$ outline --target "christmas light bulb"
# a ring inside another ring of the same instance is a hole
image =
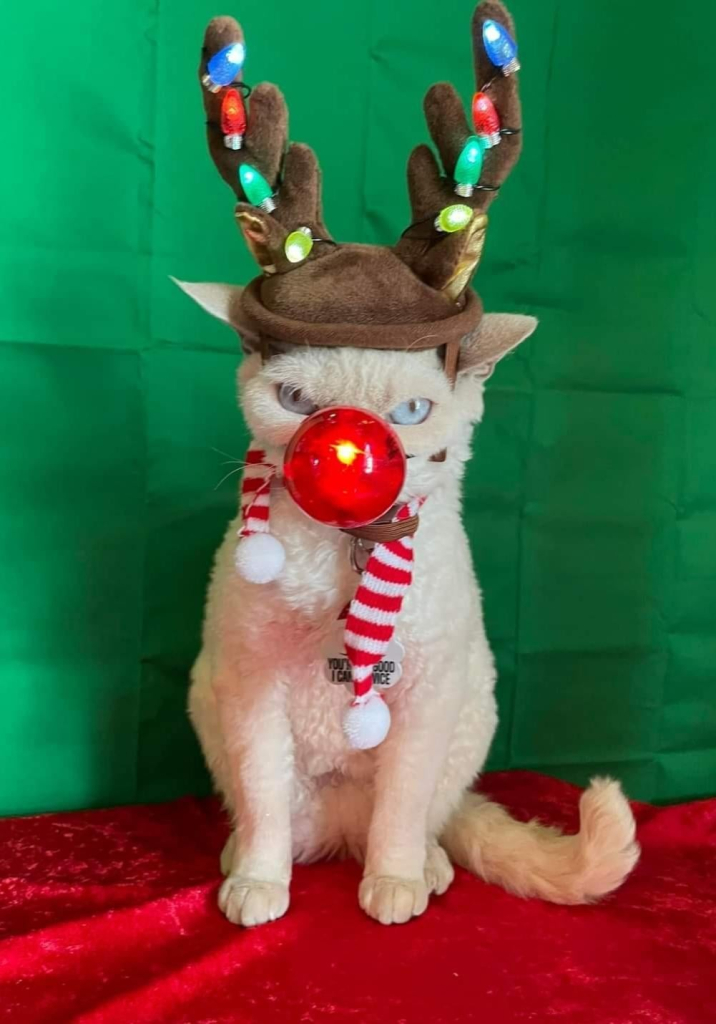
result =
[[[335,407],[320,410],[305,419],[289,442],[284,458],[283,477],[287,491],[299,507],[312,518],[327,525],[344,529],[351,529],[374,522],[390,510],[398,499],[405,482],[406,470],[406,457],[397,434],[386,421],[367,411],[349,407]]]
[[[221,49],[208,60],[206,73],[202,79],[203,85],[212,92],[217,92],[223,87],[231,84],[237,77],[241,71],[245,57],[245,45],[241,42],[236,42]]]
[[[435,219],[435,227],[440,231],[446,233],[453,233],[461,230],[465,228],[472,218],[473,212],[469,206],[462,204],[455,204],[444,208]]]
[[[483,143],[475,136],[469,136],[458,158],[454,171],[455,187],[454,191],[461,197],[470,197],[474,191],[474,186],[478,183],[482,168],[484,149]]]
[[[221,111],[221,129],[224,136],[224,146],[235,151],[241,149],[247,122],[245,106],[241,93],[235,89],[228,89],[223,97]]]
[[[483,24],[483,42],[488,57],[492,64],[501,69],[503,75],[509,75],[519,70],[520,66],[517,55],[517,45],[505,27],[492,19],[488,19]]]
[[[313,247],[313,240],[310,228],[306,227],[301,227],[287,236],[284,246],[284,251],[287,258],[291,263],[299,263],[306,259],[310,253]]]
[[[276,207],[271,188],[266,180],[255,168],[248,164],[241,164],[238,169],[239,181],[249,203],[259,207],[269,213],[273,211]]]
[[[472,108],[472,114],[473,124],[478,138],[483,144],[485,148],[490,148],[500,143],[501,139],[500,130],[500,119],[492,100],[483,92],[476,92],[473,97]]]

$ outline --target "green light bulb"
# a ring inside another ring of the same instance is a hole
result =
[[[301,227],[287,236],[284,247],[285,254],[290,263],[299,263],[306,259],[310,253],[313,247],[313,240],[309,227]]]
[[[239,180],[248,202],[263,209],[268,212],[272,212],[276,207],[271,188],[266,180],[255,168],[248,164],[240,164],[238,172]]]
[[[435,227],[440,231],[446,233],[451,233],[459,231],[465,228],[472,218],[473,212],[469,206],[462,204],[455,204],[443,208],[435,219]]]
[[[462,197],[468,197],[472,195],[476,184],[479,180],[482,168],[484,151],[484,145],[477,136],[469,136],[458,158],[454,171],[455,187],[455,192]]]

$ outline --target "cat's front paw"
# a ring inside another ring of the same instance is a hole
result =
[[[444,849],[437,844],[430,844],[427,849],[424,876],[429,893],[440,895],[445,893],[454,880],[454,869]]]
[[[278,919],[286,913],[289,905],[289,887],[282,883],[249,879],[239,875],[228,875],[219,890],[218,905],[230,922],[248,927],[259,925]]]
[[[426,909],[428,904],[428,889],[424,879],[406,879],[368,874],[364,877],[359,888],[359,903],[363,910],[371,917],[383,924],[400,924],[408,922],[413,917],[421,915]]]

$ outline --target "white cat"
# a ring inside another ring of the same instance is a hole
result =
[[[567,904],[592,900],[618,887],[638,859],[633,816],[616,782],[595,781],[582,797],[580,834],[568,837],[534,823],[518,824],[502,809],[471,792],[496,730],[495,668],[484,630],[480,596],[461,519],[461,483],[474,425],[483,415],[483,386],[496,361],[531,333],[537,323],[530,316],[482,315],[482,304],[468,286],[483,249],[488,208],[520,155],[521,123],[513,20],[500,0],[483,0],[474,11],[471,32],[478,96],[471,131],[458,93],[446,82],[432,86],[423,101],[427,125],[441,162],[425,144],[415,147],[407,164],[412,223],[393,247],[336,244],[323,221],[320,167],[309,146],[288,142],[288,109],[278,87],[262,82],[251,91],[249,118],[238,152],[225,128],[222,89],[236,82],[241,69],[225,55],[244,55],[242,27],[230,17],[215,18],[207,26],[199,70],[209,149],[221,176],[235,191],[237,224],[263,273],[244,289],[221,285],[181,285],[202,307],[239,330],[247,353],[240,374],[243,412],[253,436],[275,466],[306,413],[325,406],[358,406],[393,421],[410,457],[403,499],[425,498],[414,543],[414,577],[397,624],[397,638],[405,649],[402,678],[385,695],[393,720],[387,738],[371,751],[350,749],[341,727],[346,691],[325,679],[326,645],[360,580],[351,565],[349,536],[308,519],[279,485],[271,495],[271,531],[285,548],[285,566],[274,583],[248,583],[235,569],[238,520],[231,523],[217,558],[208,597],[203,648],[193,670],[189,709],[211,772],[236,825],[222,856],[221,907],[231,921],[254,926],[286,913],[292,863],[348,853],[365,864],[358,900],[369,915],[386,924],[404,922],[426,910],[430,893],[443,894],[453,879],[451,860],[516,892]],[[480,128],[480,109],[492,120]]]
[[[245,358],[240,373],[243,411],[253,436],[277,460],[307,410],[328,405],[360,406],[383,417],[411,398],[426,398],[433,406],[424,424],[396,428],[409,455],[406,493],[426,495],[415,540],[415,575],[396,632],[406,651],[402,680],[385,694],[393,715],[389,737],[374,751],[351,751],[340,727],[347,694],[325,678],[325,644],[358,582],[349,557],[350,537],[308,520],[280,486],[272,498],[271,529],[286,549],[286,565],[278,581],[264,585],[248,584],[236,571],[234,558],[239,520],[231,523],[217,557],[208,597],[203,648],[192,673],[189,711],[217,787],[236,824],[222,856],[223,883],[218,902],[229,920],[251,926],[280,917],[288,908],[292,863],[349,853],[365,864],[358,900],[368,914],[383,923],[402,923],[425,911],[431,893],[444,893],[453,879],[451,860],[517,893],[564,903],[586,902],[610,892],[620,884],[638,860],[632,813],[616,782],[596,779],[581,799],[581,829],[577,836],[563,836],[538,824],[518,824],[501,808],[470,791],[483,765],[497,724],[494,663],[484,631],[480,596],[461,519],[461,483],[473,426],[483,415],[483,383],[491,368],[483,353],[498,358],[535,329],[532,317],[486,315],[472,344],[462,352],[457,386],[451,388],[435,351],[416,353],[344,349],[309,349],[275,356],[263,365],[257,353]],[[229,322],[233,290],[228,286],[183,285],[206,309]],[[446,447],[446,461],[430,462],[430,456]]]

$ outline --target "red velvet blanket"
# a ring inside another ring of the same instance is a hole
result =
[[[460,871],[446,896],[433,899],[426,916],[406,926],[385,928],[365,918],[356,903],[359,869],[354,863],[333,863],[296,869],[289,913],[281,922],[246,932],[227,923],[217,910],[218,854],[227,828],[215,802],[186,799],[168,805],[132,807],[0,821],[0,1018],[19,1024],[55,1021],[196,1024],[441,1024],[529,1022],[536,1024],[689,1024],[716,1021],[716,799],[665,809],[637,807],[643,854],[638,870],[619,893],[599,906],[568,908],[517,899]],[[577,790],[563,783],[522,772],[489,776],[481,786],[519,814],[574,828]]]

